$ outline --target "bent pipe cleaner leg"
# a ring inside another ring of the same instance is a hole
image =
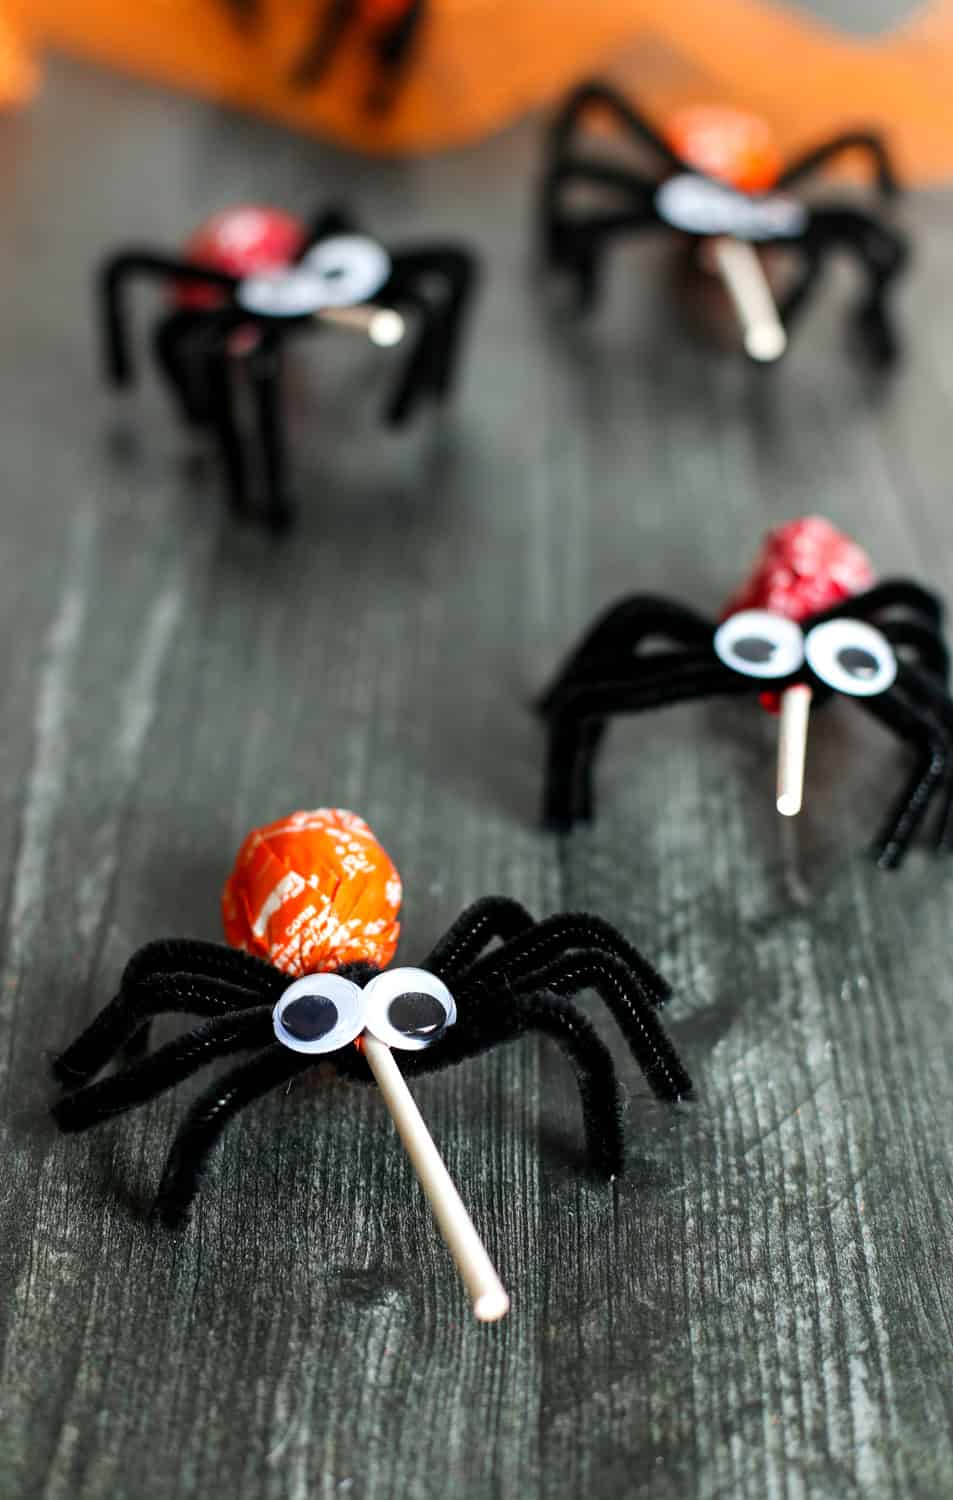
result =
[[[55,1059],[52,1065],[53,1076],[64,1087],[75,1088],[100,1071],[131,1037],[138,1035],[152,1019],[161,1014],[182,1012],[211,1017],[252,1009],[262,1003],[262,992],[253,992],[224,980],[181,974],[164,974],[143,982],[130,992],[121,990],[70,1046]]]
[[[550,128],[548,140],[548,158],[551,163],[556,162],[563,156],[582,116],[595,108],[603,108],[637,141],[647,146],[659,157],[666,168],[672,171],[685,170],[685,163],[648,119],[641,114],[628,100],[604,82],[592,78],[579,84],[565,100]]]
[[[645,640],[657,637],[681,646],[709,646],[715,634],[715,624],[693,609],[654,595],[634,595],[620,600],[606,611],[586,633],[564,662],[539,700],[538,707],[542,714],[550,713],[563,687],[591,670],[591,665],[613,655],[618,656],[620,667],[627,658],[633,658]]]
[[[604,919],[584,912],[559,914],[546,918],[511,938],[500,947],[480,959],[466,971],[466,982],[490,983],[497,975],[521,982],[530,974],[565,954],[578,951],[611,955],[623,965],[645,997],[656,1007],[663,1005],[671,995],[671,988],[647,958]]]
[[[469,905],[429,952],[420,966],[447,981],[468,970],[483,950],[496,939],[507,940],[536,926],[536,921],[521,903],[508,897],[485,897]]]
[[[131,248],[114,256],[100,270],[98,281],[105,372],[108,382],[118,386],[130,384],[134,373],[129,339],[128,314],[126,304],[129,284],[135,278],[143,276],[158,277],[174,282],[197,282],[232,293],[239,281],[232,275],[195,265],[182,258]]]
[[[896,686],[879,697],[862,698],[858,700],[865,709],[899,737],[911,744],[918,754],[914,770],[875,839],[872,851],[877,864],[884,869],[896,869],[901,863],[925,816],[932,797],[949,774],[953,744],[947,734],[912,706]]]
[[[208,404],[199,399],[199,382],[196,378],[195,360],[189,358],[188,344],[190,336],[200,328],[206,314],[197,310],[181,308],[173,310],[157,323],[153,337],[153,347],[156,364],[184,421],[191,426],[202,425],[208,418]]]
[[[356,18],[358,11],[356,0],[329,0],[323,11],[316,19],[316,27],[309,43],[292,70],[290,81],[294,87],[303,89],[313,87],[322,81],[345,34]]]
[[[936,679],[942,690],[948,682],[950,670],[950,653],[942,637],[930,627],[908,619],[887,623],[881,623],[878,628],[895,649],[909,649],[915,651],[917,662]]]
[[[594,307],[598,300],[609,237],[624,232],[637,232],[656,227],[660,224],[653,206],[647,205],[643,208],[582,216],[578,215],[561,219],[554,228],[554,265],[575,279],[578,311],[585,312]]]
[[[915,616],[922,616],[933,629],[939,631],[943,624],[945,611],[942,601],[935,592],[905,578],[886,578],[863,592],[839,601],[829,609],[811,617],[809,627],[830,619],[845,616],[868,619],[876,623],[875,616],[884,610],[904,610]]]
[[[579,788],[580,775],[592,776],[593,765],[585,762],[585,719],[602,719],[710,696],[751,696],[757,680],[742,677],[725,668],[713,657],[690,655],[680,663],[677,653],[659,653],[647,658],[643,670],[613,681],[581,684],[565,693],[549,716],[543,816],[544,826],[554,831],[569,831],[578,819],[580,806],[595,806],[591,788]]]
[[[885,197],[892,198],[898,194],[900,187],[885,141],[881,135],[874,131],[857,130],[843,133],[800,154],[784,168],[775,185],[777,191],[784,190],[839,156],[849,152],[859,152],[866,156],[871,166],[875,185]]]
[[[232,382],[233,358],[228,347],[228,326],[226,325],[215,346],[209,347],[204,354],[204,367],[209,399],[210,418],[221,456],[227,501],[232,514],[239,518],[246,518],[249,512],[247,469],[241,435],[236,419],[234,394]]]
[[[229,1121],[246,1106],[287,1082],[314,1064],[314,1056],[294,1052],[276,1042],[263,1053],[238,1067],[220,1079],[196,1101],[185,1117],[168,1155],[152,1212],[169,1229],[183,1224],[199,1188],[211,1154]]]
[[[614,1018],[655,1095],[662,1100],[673,1102],[690,1095],[693,1087],[691,1079],[661,1024],[653,1007],[639,987],[633,984],[632,972],[613,955],[583,950],[559,956],[539,970],[527,976],[520,987],[527,990],[546,989],[568,997],[590,988],[598,994]]]
[[[269,330],[262,335],[261,345],[250,355],[250,369],[256,412],[264,481],[265,519],[271,530],[278,533],[286,529],[293,521],[294,511],[287,494],[286,477],[286,447],[281,405],[282,335],[276,330]]]
[[[888,293],[909,259],[908,245],[902,237],[859,210],[851,208],[818,206],[812,210],[805,235],[805,243],[826,253],[836,247],[852,251],[866,277],[866,288],[851,315],[851,320],[870,357],[879,363],[888,363],[897,355],[898,347],[889,313]]]
[[[624,205],[631,214],[657,221],[654,204],[658,183],[605,161],[578,155],[566,159],[553,168],[546,179],[541,196],[539,228],[543,262],[555,266],[572,265],[572,260],[563,243],[563,236],[570,237],[574,221],[579,218],[565,202],[573,187],[579,185],[610,190],[624,199]]]
[[[63,1096],[52,1107],[51,1112],[59,1128],[66,1133],[77,1133],[146,1103],[214,1061],[237,1051],[263,1048],[273,1039],[272,1006],[266,1005],[238,1015],[227,1015],[205,1022],[117,1074]]]
[[[953,852],[953,703],[944,684],[937,683],[936,677],[904,663],[903,676],[904,686],[941,733],[946,735],[950,742],[950,758],[940,795],[940,811],[935,834],[935,847],[943,853]]]

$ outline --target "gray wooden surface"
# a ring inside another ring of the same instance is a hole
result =
[[[376,165],[75,65],[57,64],[35,112],[0,126],[2,353],[0,900],[2,904],[0,1214],[0,1495],[28,1500],[519,1497],[940,1497],[953,1487],[951,868],[918,851],[900,875],[877,874],[863,856],[903,753],[848,705],[826,714],[811,744],[807,809],[794,828],[773,814],[772,724],[739,706],[687,708],[615,728],[601,777],[603,821],[560,847],[535,829],[542,738],[526,702],[595,608],[622,591],[648,586],[716,609],[769,523],[819,509],[866,541],[878,565],[953,589],[948,527],[953,386],[953,205],[940,193],[910,202],[919,260],[901,301],[911,355],[901,379],[879,388],[843,355],[844,268],[810,314],[783,369],[760,375],[710,345],[672,311],[665,247],[647,243],[615,259],[610,301],[589,326],[568,327],[537,294],[527,257],[528,201],[539,139],[531,123],[452,159]],[[626,1092],[630,1171],[612,1190],[579,1174],[579,1106],[562,1057],[529,1042],[419,1084],[418,1098],[514,1295],[512,1317],[494,1329],[475,1327],[376,1093],[304,1086],[252,1109],[230,1132],[191,1229],[175,1239],[142,1222],[171,1135],[194,1085],[85,1138],[58,1139],[46,1119],[48,1058],[109,998],[128,952],[160,933],[217,936],[219,887],[244,831],[291,808],[328,802],[362,811],[405,875],[405,958],[414,961],[468,900],[498,890],[541,912],[582,905],[615,920],[658,960],[677,987],[669,1021],[698,1081],[698,1101],[675,1112],[654,1104],[609,1026]],[[209,209],[252,198],[300,209],[344,192],[384,238],[463,231],[487,252],[487,279],[458,403],[398,439],[376,425],[381,370],[343,339],[302,351],[292,401],[300,531],[280,546],[224,521],[214,464],[181,433],[151,377],[124,403],[100,390],[91,342],[89,270],[105,246],[130,238],[174,245]]]

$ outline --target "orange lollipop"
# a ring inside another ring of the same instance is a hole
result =
[[[682,109],[669,118],[664,132],[666,140],[686,164],[743,192],[750,193],[764,192],[773,187],[782,169],[781,157],[773,134],[767,123],[758,116],[729,107],[713,105],[697,105]]]
[[[225,937],[231,945],[261,957],[285,973],[300,976],[364,961],[383,969],[391,960],[397,947],[402,889],[398,871],[365,822],[353,813],[338,808],[298,812],[251,832],[242,844],[223,893],[222,906]]]

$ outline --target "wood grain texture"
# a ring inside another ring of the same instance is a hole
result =
[[[953,248],[951,199],[939,194],[911,202],[919,265],[901,300],[912,353],[901,379],[879,388],[843,355],[848,269],[838,269],[777,372],[750,371],[674,315],[663,244],[619,252],[607,306],[587,325],[571,324],[538,295],[527,256],[529,193],[539,143],[532,124],[468,153],[410,166],[371,164],[75,66],[55,65],[40,107],[0,132],[3,321],[0,840],[3,963],[0,996],[0,1496],[21,1499],[411,1500],[642,1496],[668,1500],[937,1497],[953,1487],[950,1260],[953,1006],[948,869],[921,852],[895,877],[870,869],[863,852],[902,757],[893,742],[844,704],[819,717],[810,749],[806,811],[794,828],[773,815],[772,726],[740,706],[686,708],[613,729],[600,777],[599,827],[558,845],[536,831],[542,738],[527,703],[596,606],[635,587],[657,588],[715,610],[767,525],[815,508],[864,539],[883,571],[909,571],[953,594],[948,524],[953,308],[945,294]],[[375,1092],[305,1084],[262,1103],[231,1130],[188,1232],[161,1235],[142,1219],[175,1124],[199,1083],[84,1138],[58,1139],[46,1119],[46,1061],[108,998],[130,949],[160,933],[217,936],[220,884],[244,831],[297,805],[349,804],[369,818],[406,878],[404,958],[412,962],[472,897],[500,890],[542,912],[583,905],[616,921],[658,960],[677,987],[670,1023],[698,1081],[698,1101],[674,1112],[654,1103],[606,1021],[624,1080],[631,1169],[610,1189],[580,1173],[581,1120],[563,1059],[525,1042],[414,1088],[420,1104],[513,1295],[513,1315],[496,1329],[476,1327]],[[279,546],[224,521],[214,464],[187,444],[148,371],[136,396],[118,403],[96,384],[88,273],[105,246],[130,238],[174,245],[210,208],[261,197],[294,209],[343,193],[385,239],[463,231],[485,250],[489,271],[459,400],[444,418],[396,438],[375,424],[383,377],[344,339],[301,354],[291,395],[301,529]]]

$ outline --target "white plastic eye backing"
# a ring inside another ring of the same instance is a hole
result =
[[[765,610],[744,610],[730,616],[718,627],[713,640],[714,649],[720,660],[733,671],[756,678],[779,679],[791,675],[803,665],[805,652],[803,632],[795,622],[783,616]]]
[[[437,976],[423,969],[407,967],[385,971],[370,981],[364,991],[366,1028],[378,1039],[394,1049],[420,1050],[436,1042],[456,1019],[456,1005],[448,988]]]
[[[896,655],[885,637],[871,625],[856,619],[840,618],[830,620],[815,627],[806,637],[805,648],[808,663],[812,671],[828,686],[838,692],[854,696],[875,696],[887,691],[896,679],[898,667]]]
[[[802,233],[806,224],[806,212],[799,202],[781,195],[749,196],[721,183],[690,173],[679,173],[665,180],[656,192],[655,205],[659,217],[673,228],[697,235],[730,235],[738,239],[751,241],[795,237]]]
[[[249,313],[265,317],[292,318],[308,316],[328,305],[326,283],[309,269],[295,266],[259,273],[244,278],[238,285],[235,295],[239,306]]]
[[[391,260],[386,251],[375,241],[363,235],[335,235],[320,241],[302,257],[301,266],[320,281],[322,289],[322,305],[326,307],[346,307],[368,301],[386,284],[391,274]]]
[[[303,1053],[321,1054],[341,1049],[358,1037],[365,1028],[365,997],[360,986],[335,973],[308,975],[292,983],[284,992],[274,1009],[272,1018],[276,1039],[291,1050]]]

